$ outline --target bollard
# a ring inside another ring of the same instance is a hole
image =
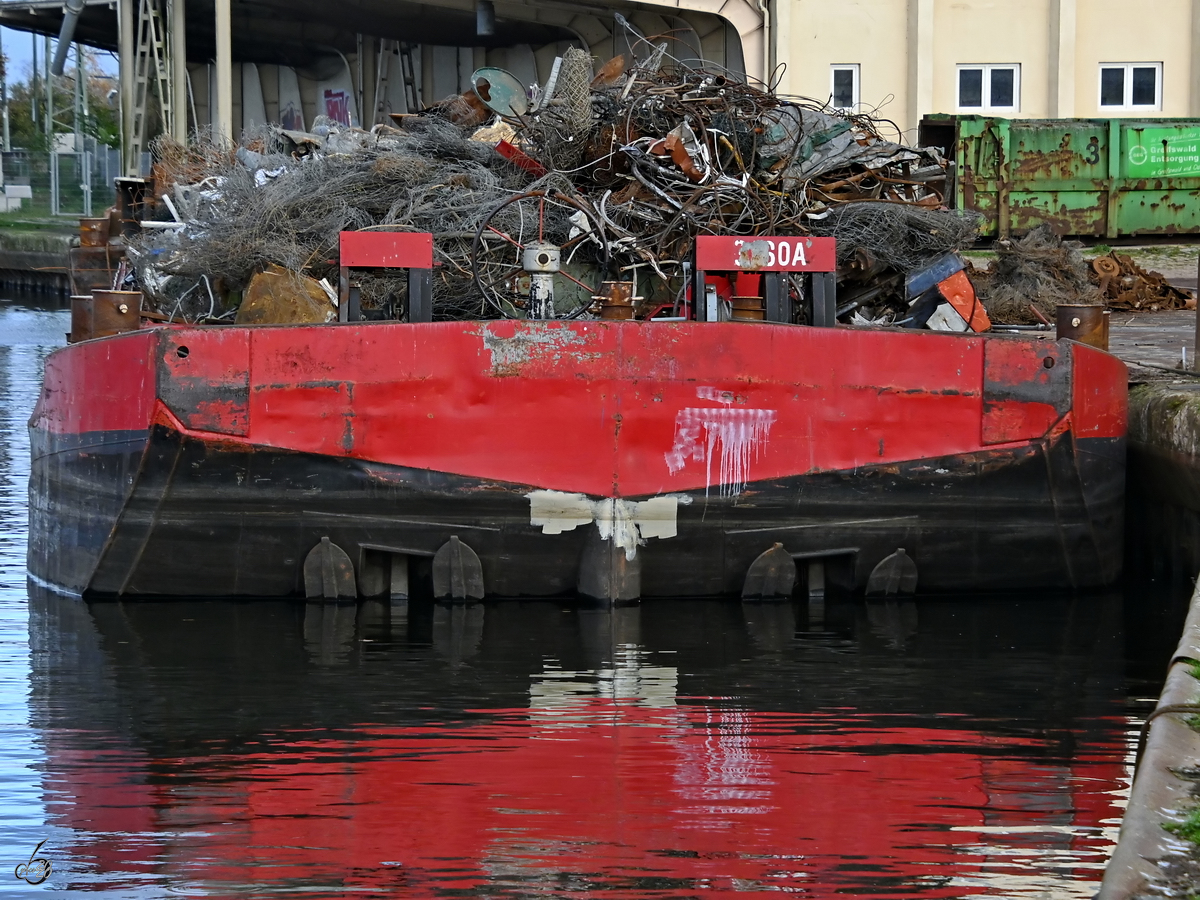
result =
[[[93,335],[93,297],[89,295],[74,295],[70,296],[71,310],[71,330],[67,338],[68,343],[74,343],[90,339]]]
[[[136,330],[140,327],[140,318],[143,296],[140,291],[112,291],[94,290],[92,295],[91,326],[92,330],[89,337],[103,337]]]
[[[83,218],[79,219],[80,235],[80,247],[102,247],[107,245],[109,237],[109,220],[107,216],[102,218]]]
[[[1056,317],[1056,335],[1057,339],[1068,338],[1107,351],[1107,321],[1105,315],[1105,307],[1100,305],[1086,305],[1065,304],[1057,306]]]

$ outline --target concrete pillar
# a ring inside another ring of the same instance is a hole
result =
[[[188,133],[188,77],[186,47],[186,13],[185,0],[169,0],[170,62],[172,69],[172,99],[173,121],[170,128],[172,137],[181,142],[186,141]]]
[[[422,103],[427,105],[443,98],[435,96],[434,85],[434,54],[432,45],[422,44],[420,50],[420,70],[414,74],[420,86],[421,98]],[[409,110],[410,113],[416,110]]]
[[[366,109],[366,100],[367,96],[365,82],[367,71],[364,58],[364,36],[360,32],[356,36],[356,51],[355,55],[356,61],[355,71],[352,79],[354,83],[358,113],[358,125],[363,128],[368,119],[368,113]]]
[[[133,133],[134,95],[134,15],[133,0],[118,0],[119,36],[119,90],[121,121],[121,140],[124,175],[134,176],[138,175],[138,161],[133,159],[130,146]]]
[[[771,57],[772,61],[790,60],[793,53],[806,52],[800,50],[800,35],[794,31],[794,22],[803,22],[807,11],[801,9],[804,0],[788,0],[788,2],[774,4],[772,8],[773,53]],[[777,89],[784,94],[803,93],[798,86],[798,65],[789,65],[783,73]]]
[[[1049,116],[1053,118],[1070,118],[1075,115],[1076,19],[1076,0],[1052,0],[1050,7],[1049,72],[1049,89],[1048,106]]]
[[[909,0],[909,17],[907,46],[908,60],[908,80],[909,104],[906,127],[911,130],[910,139],[915,140],[921,116],[934,111],[934,64],[933,39],[934,0]]]
[[[774,14],[777,10],[777,5],[771,0],[758,0],[758,7],[762,20],[762,58],[763,73],[762,80],[764,84],[771,85],[774,73],[776,54],[775,43],[777,39],[773,19]]]
[[[377,90],[379,86],[379,39],[369,36],[363,39],[360,48],[363,81],[361,89],[363,99],[360,105],[361,120],[359,125],[368,130],[376,123],[375,116],[378,103]]]
[[[215,0],[216,58],[215,63],[217,115],[217,132],[220,137],[231,142],[235,139],[233,123],[232,56],[231,41],[231,0]]]

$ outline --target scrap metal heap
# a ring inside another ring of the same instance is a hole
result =
[[[1058,305],[1092,305],[1124,310],[1150,311],[1195,308],[1196,299],[1188,292],[1169,284],[1161,274],[1144,270],[1128,256],[1113,251],[1088,261],[1084,256],[1082,243],[1065,241],[1048,225],[1040,225],[1018,238],[996,241],[996,260],[984,270],[968,269],[969,276],[992,321],[998,324],[1033,325],[1054,323]]]
[[[937,150],[905,147],[880,135],[889,122],[779,95],[719,73],[693,68],[668,58],[661,44],[649,59],[628,69],[620,56],[594,73],[587,53],[570,49],[556,63],[550,80],[528,91],[503,69],[480,69],[472,78],[473,89],[423,112],[363,132],[319,117],[310,134],[263,127],[232,149],[198,135],[186,147],[162,137],[155,146],[153,219],[127,247],[132,270],[124,285],[141,290],[157,313],[173,321],[246,321],[241,301],[259,272],[289,272],[306,297],[322,282],[330,307],[302,315],[334,318],[339,233],[367,228],[427,232],[434,234],[433,317],[437,319],[599,316],[606,282],[633,283],[633,316],[683,315],[688,302],[685,273],[697,235],[832,236],[838,240],[839,322],[862,324],[914,324],[910,275],[925,266],[957,271],[945,258],[976,240],[978,216],[942,208],[947,164]],[[360,275],[361,305],[365,318],[403,318],[408,282],[385,271]],[[804,321],[803,281],[789,281],[794,321]]]
[[[1114,251],[1091,260],[1091,268],[1104,301],[1109,308],[1126,310],[1153,311],[1196,308],[1196,297],[1187,291],[1169,284],[1164,276],[1157,272],[1145,270],[1130,257]]]

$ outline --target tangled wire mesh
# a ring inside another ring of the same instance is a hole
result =
[[[915,205],[869,201],[845,204],[833,208],[821,216],[810,219],[810,229],[814,235],[837,238],[839,263],[848,263],[860,248],[867,251],[880,263],[901,272],[917,268],[948,252],[961,250],[971,246],[977,237],[982,218],[979,214],[968,210],[935,210]]]
[[[1034,228],[1021,238],[997,242],[997,259],[989,271],[976,274],[974,280],[977,293],[993,321],[1002,324],[1035,324],[1040,321],[1054,322],[1058,304],[1104,304],[1099,289],[1090,282],[1088,267],[1078,242],[1061,240],[1047,224]]]

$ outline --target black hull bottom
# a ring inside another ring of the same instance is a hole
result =
[[[572,507],[549,524],[531,522],[531,487],[343,459],[203,442],[157,426],[149,436],[105,435],[76,446],[50,445],[35,436],[31,502],[30,572],[37,580],[91,596],[304,596],[304,557],[325,536],[347,551],[359,573],[359,591],[373,596],[392,589],[379,561],[403,557],[413,573],[427,571],[433,553],[455,535],[479,555],[488,596],[572,595],[581,586],[581,571],[600,552],[614,559],[630,556],[580,509],[600,501],[546,491],[546,504]],[[1125,440],[1066,437],[1025,447],[750,483],[737,495],[722,495],[720,488],[672,496],[665,532],[661,517],[624,537],[639,570],[642,597],[739,595],[751,562],[778,542],[798,561],[824,559],[833,584],[860,591],[876,563],[902,546],[917,563],[921,592],[1095,587],[1111,583],[1121,575]]]

